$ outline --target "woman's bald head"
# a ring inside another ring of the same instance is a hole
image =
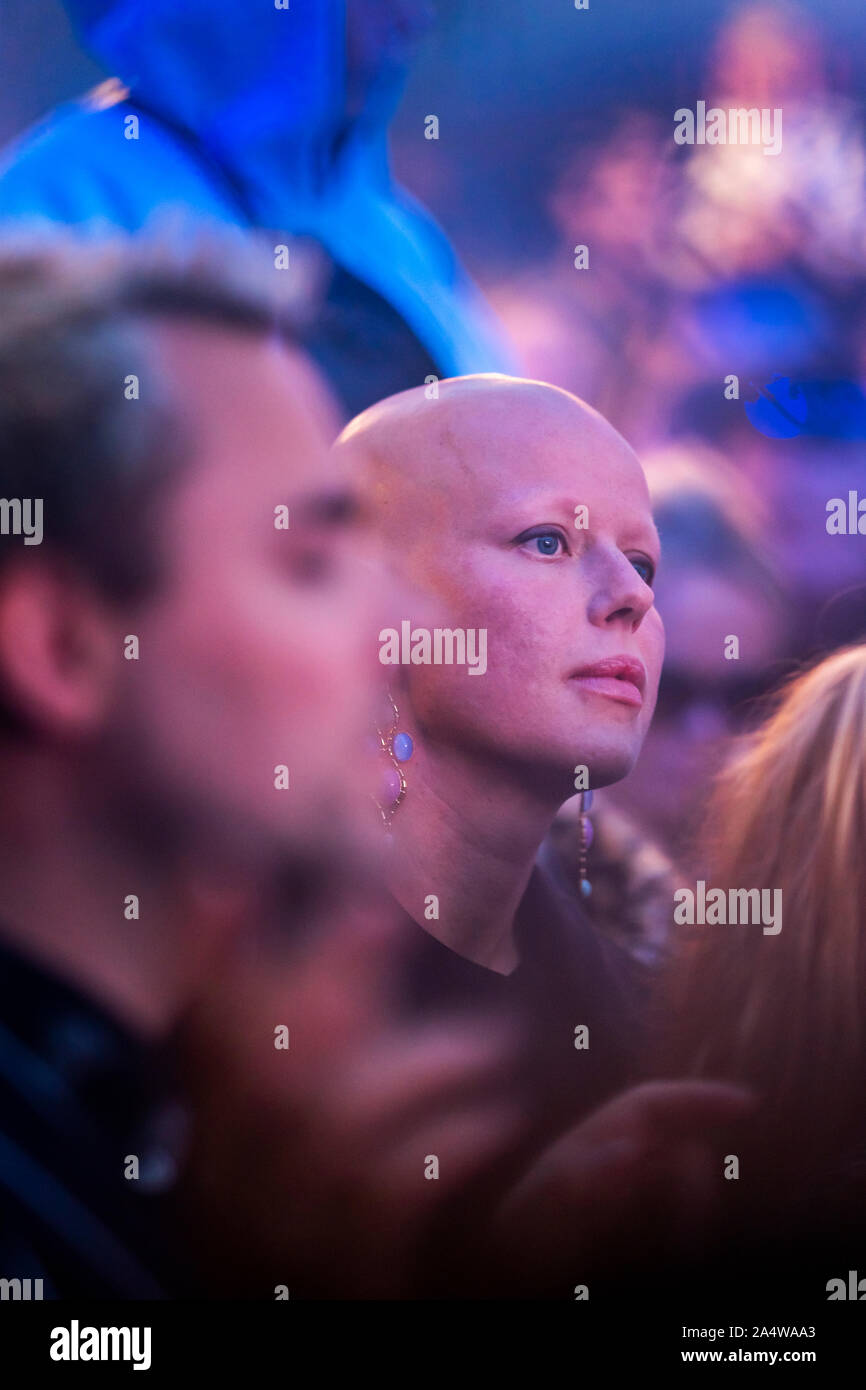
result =
[[[435,391],[421,386],[373,406],[346,426],[337,444],[355,460],[390,567],[437,602],[444,622],[488,631],[487,679],[469,682],[458,668],[406,667],[406,679],[419,723],[438,728],[450,720],[455,737],[487,743],[507,756],[553,762],[564,776],[579,761],[596,762],[596,783],[624,775],[636,755],[654,705],[662,649],[661,624],[652,606],[651,582],[658,546],[644,474],[631,448],[604,418],[570,393],[542,383],[492,374],[443,380]],[[621,654],[642,661],[647,673],[643,705],[639,710],[589,690],[572,679],[579,667]]]

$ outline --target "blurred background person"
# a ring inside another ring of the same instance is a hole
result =
[[[760,924],[680,926],[661,1007],[665,1039],[658,1061],[662,1073],[723,1078],[752,1086],[760,1105],[730,1141],[741,1162],[739,1182],[731,1183],[726,1224],[741,1269],[744,1244],[761,1269],[807,1257],[813,1248],[856,1254],[863,1235],[863,1191],[866,1157],[862,1105],[866,1068],[864,1013],[866,966],[866,646],[839,651],[786,683],[764,721],[736,745],[710,800],[705,836],[707,888],[760,890],[781,895],[780,931],[766,933]],[[796,1282],[802,1275],[801,1263],[786,1272]]]
[[[866,156],[859,103],[836,82],[840,66],[831,67],[820,14],[790,0],[758,0],[733,9],[710,49],[707,67],[707,107],[782,109],[784,158],[765,156],[760,145],[726,143],[717,147],[718,157],[703,159],[704,149],[690,149],[684,169],[684,196],[676,227],[681,252],[693,286],[795,268],[803,275],[825,277],[828,284],[863,278],[866,247],[862,214],[866,189]]]
[[[361,746],[369,718],[378,584],[361,542],[354,496],[327,453],[333,426],[315,370],[276,330],[275,307],[254,275],[244,274],[234,241],[190,260],[142,241],[81,246],[51,240],[0,254],[0,491],[4,495],[0,580],[0,1158],[0,1264],[6,1277],[43,1279],[45,1297],[157,1297],[208,1290],[208,1272],[195,1259],[199,1231],[182,1241],[173,1190],[195,1155],[195,1083],[180,1084],[178,1031],[194,1002],[227,978],[243,1000],[269,929],[285,939],[332,923],[339,886],[369,848],[358,811],[367,794]],[[301,956],[284,966],[281,1010],[247,1046],[275,1053],[275,1028],[292,1028],[291,1114],[311,1145],[331,1142],[326,1094],[352,1095],[354,1132],[364,1135],[388,1235],[377,1248],[354,1246],[353,1201],[368,1209],[370,1186],[355,1181],[356,1149],[336,1148],[326,1184],[319,1169],[304,1201],[304,1166],[282,1174],[340,1275],[354,1288],[388,1267],[399,1286],[418,1226],[438,1205],[423,1180],[410,1192],[389,1188],[384,1175],[412,1137],[430,1149],[432,1122],[446,1163],[443,1203],[477,1158],[497,1156],[522,1122],[491,1090],[506,1062],[505,1042],[446,1032],[413,1041],[380,1010],[375,980],[383,916],[370,927],[349,912],[342,938],[352,975],[331,970],[333,946],[305,936]],[[219,1230],[232,1195],[224,1191],[202,1224]],[[255,1183],[255,1128],[244,1133],[247,1181]],[[39,503],[39,534],[13,523]],[[206,1136],[209,1160],[217,1161],[219,1127]],[[237,1115],[229,1109],[222,1122],[235,1135]],[[201,1040],[191,1057],[206,1071]]]
[[[307,312],[307,345],[329,376],[347,414],[427,377],[505,368],[511,359],[500,330],[442,231],[422,206],[394,181],[389,168],[387,131],[414,47],[434,17],[427,0],[318,0],[315,5],[278,9],[271,4],[251,10],[237,0],[83,0],[68,0],[68,11],[86,48],[112,77],[83,99],[54,111],[8,152],[0,181],[0,218],[43,217],[76,225],[107,224],[132,232],[154,216],[187,220],[196,216],[268,231],[262,253],[272,265],[275,245],[289,237],[290,272]]]
[[[841,21],[846,5],[804,7],[783,1],[720,6],[702,22],[702,49],[682,52],[673,75],[661,59],[653,85],[642,72],[644,102],[636,100],[636,84],[628,83],[628,103],[611,99],[596,76],[599,104],[594,114],[579,105],[569,124],[570,148],[559,142],[535,206],[552,244],[547,255],[506,270],[492,296],[525,356],[527,371],[575,391],[598,407],[641,448],[661,441],[684,394],[700,383],[722,384],[728,371],[794,371],[805,347],[814,358],[829,334],[839,345],[851,328],[851,295],[862,293],[866,271],[863,214],[866,207],[866,154],[861,103],[845,89],[852,86],[849,58],[827,44],[822,27],[832,16]],[[710,107],[783,110],[780,153],[767,157],[762,146],[746,142],[678,146],[673,139],[673,111],[701,99]],[[678,5],[656,6],[655,19],[676,20]],[[576,265],[577,246],[587,247],[584,270]],[[788,322],[799,332],[782,337]],[[758,365],[761,347],[770,355]]]
[[[492,301],[522,352],[528,374],[566,387],[595,406],[630,437],[645,435],[650,412],[648,378],[655,384],[670,368],[670,349],[662,327],[675,299],[670,290],[666,239],[676,208],[677,175],[673,148],[666,147],[667,129],[653,112],[628,110],[613,117],[614,131],[600,138],[579,129],[572,150],[566,153],[543,196],[542,213],[549,220],[554,243],[549,255],[514,269],[491,292]],[[576,268],[578,246],[586,247],[587,271]]]

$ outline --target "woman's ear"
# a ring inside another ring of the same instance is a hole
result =
[[[0,689],[6,702],[28,723],[61,738],[75,738],[92,732],[100,726],[114,689],[122,654],[118,625],[111,620],[107,607],[87,584],[66,570],[29,557],[10,563],[0,577]]]

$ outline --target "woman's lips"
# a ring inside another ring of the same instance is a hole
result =
[[[570,679],[584,691],[604,696],[619,702],[640,708],[643,703],[643,697],[639,688],[629,680],[610,676],[578,675]]]
[[[638,708],[642,706],[647,677],[645,668],[642,662],[630,656],[622,655],[603,659],[575,672],[571,677],[583,689]]]

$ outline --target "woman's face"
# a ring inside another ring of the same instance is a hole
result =
[[[476,675],[457,665],[407,665],[403,673],[419,736],[485,758],[519,765],[527,778],[566,797],[575,791],[575,767],[586,764],[592,787],[625,777],[637,757],[654,709],[664,647],[663,625],[653,605],[652,583],[660,556],[644,475],[633,452],[607,423],[569,396],[538,385],[487,378],[443,387],[443,398],[414,413],[403,448],[401,477],[379,474],[379,498],[392,518],[384,530],[392,558],[434,602],[434,616],[425,610],[423,623],[487,630],[487,670]]]

